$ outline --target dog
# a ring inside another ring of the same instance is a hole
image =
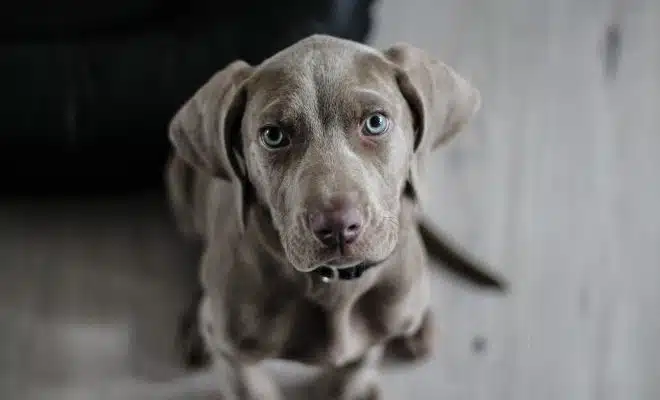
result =
[[[379,399],[378,370],[384,354],[394,352],[414,360],[430,355],[433,326],[430,309],[429,256],[445,260],[474,282],[502,289],[505,283],[475,267],[437,235],[422,218],[426,167],[431,153],[462,130],[478,110],[481,103],[479,91],[450,67],[410,44],[398,43],[384,50],[327,35],[313,35],[294,44],[254,67],[238,59],[214,75],[176,114],[169,125],[169,138],[174,150],[166,170],[167,187],[173,212],[182,233],[203,243],[200,272],[202,291],[196,316],[192,318],[214,362],[229,368],[228,383],[223,389],[224,399],[267,400],[282,398],[279,389],[258,365],[266,359],[283,359],[319,366],[322,370],[310,399]]]

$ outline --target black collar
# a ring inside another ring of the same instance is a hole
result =
[[[311,272],[320,277],[323,282],[330,282],[336,280],[352,280],[360,278],[365,271],[381,263],[382,262],[365,262],[351,267],[343,268],[339,268],[326,265],[322,265]]]

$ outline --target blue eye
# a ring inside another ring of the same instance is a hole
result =
[[[267,148],[272,150],[287,147],[290,143],[290,139],[288,135],[280,128],[276,126],[267,126],[260,129],[260,136],[262,144]]]
[[[382,113],[377,112],[369,115],[363,124],[363,134],[370,136],[378,136],[384,134],[388,129],[390,124],[390,120]]]

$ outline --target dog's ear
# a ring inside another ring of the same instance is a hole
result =
[[[424,195],[420,192],[423,186],[421,180],[428,154],[447,141],[463,129],[480,107],[481,101],[480,93],[466,80],[460,76],[450,67],[436,59],[424,51],[406,43],[397,43],[384,52],[387,59],[395,65],[397,83],[412,112],[414,120],[415,135],[414,150],[407,190],[417,201]]]
[[[192,98],[179,109],[169,125],[169,138],[178,156],[199,170],[233,184],[240,229],[245,228],[246,199],[250,191],[242,148],[241,125],[246,99],[244,84],[251,75],[254,68],[243,61],[234,61],[222,70],[218,72],[195,93]]]

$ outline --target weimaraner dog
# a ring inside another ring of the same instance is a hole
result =
[[[279,399],[279,389],[258,366],[265,359],[285,359],[323,367],[309,399],[380,399],[377,371],[383,354],[390,352],[414,359],[427,356],[431,350],[432,321],[430,312],[429,255],[440,259],[475,282],[497,287],[501,282],[479,271],[420,220],[426,165],[432,151],[462,130],[481,105],[478,91],[452,69],[411,44],[397,44],[383,51],[356,42],[315,34],[279,52],[256,67],[237,60],[213,76],[174,116],[168,134],[175,151],[166,172],[170,200],[181,231],[204,242],[200,273],[203,291],[198,313],[199,331],[214,361],[228,368],[227,384],[223,388],[223,399],[260,400]]]

